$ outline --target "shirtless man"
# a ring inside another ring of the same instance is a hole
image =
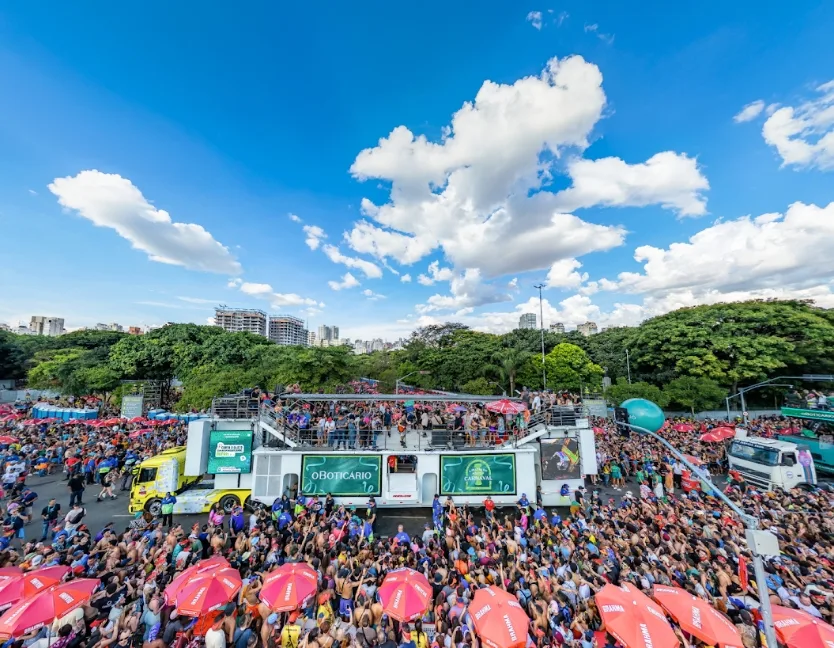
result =
[[[355,587],[361,583],[364,578],[364,571],[360,575],[355,569],[352,574],[346,569],[339,574],[335,580],[336,586],[336,590],[340,597],[339,614],[345,622],[350,622],[354,606]]]

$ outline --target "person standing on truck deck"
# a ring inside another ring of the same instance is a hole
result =
[[[176,497],[170,492],[167,492],[161,503],[162,523],[163,527],[167,526],[170,529],[173,525],[173,514],[174,506],[177,501]]]

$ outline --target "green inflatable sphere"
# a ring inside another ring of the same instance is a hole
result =
[[[620,406],[628,411],[630,424],[636,426],[649,430],[651,432],[657,432],[664,425],[665,417],[660,407],[656,404],[646,399],[636,398],[625,400]]]

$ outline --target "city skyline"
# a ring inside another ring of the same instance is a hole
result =
[[[791,6],[790,20],[749,0],[708,8],[651,1],[639,15],[614,1],[526,9],[492,0],[474,7],[433,2],[414,8],[329,5],[312,25],[301,7],[262,4],[235,17],[205,5],[183,25],[170,5],[150,0],[138,17],[128,6],[9,4],[0,23],[0,77],[8,85],[0,133],[0,218],[3,222],[5,268],[21,269],[0,285],[0,320],[12,326],[35,315],[64,317],[67,330],[112,322],[145,328],[173,321],[206,324],[218,304],[301,318],[309,332],[338,321],[341,339],[396,339],[423,325],[457,321],[481,331],[507,332],[527,313],[536,315],[539,328],[630,325],[683,306],[750,299],[799,298],[834,307],[834,266],[821,246],[834,232],[832,193],[834,74],[828,64],[834,5]],[[185,36],[159,39],[153,56],[145,55],[149,30]]]

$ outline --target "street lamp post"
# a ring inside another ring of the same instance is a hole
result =
[[[628,383],[631,384],[632,380],[631,381],[630,362],[629,351],[626,347],[625,352],[627,365],[627,369]]]
[[[713,488],[713,494],[719,497],[725,503],[738,515],[745,527],[748,547],[753,555],[753,563],[762,616],[765,628],[765,633],[768,646],[777,646],[777,643],[763,560],[761,555],[757,548],[757,540],[764,534],[773,535],[768,532],[759,529],[759,520],[743,511],[718,488]],[[627,423],[617,422],[622,425],[641,433],[647,434],[667,448],[672,454],[704,482],[711,483],[707,475],[692,463],[669,442],[655,433],[645,428]]]
[[[395,394],[399,394],[399,386],[402,381],[412,375],[418,374],[419,375],[427,375],[431,372],[424,370],[417,370],[409,373],[401,377],[396,379],[395,384]]]
[[[533,286],[539,291],[540,311],[540,328],[541,344],[542,364],[543,384],[543,388],[547,389],[547,383],[545,361],[545,346],[543,322],[543,311],[542,290],[545,286],[540,283]]]

